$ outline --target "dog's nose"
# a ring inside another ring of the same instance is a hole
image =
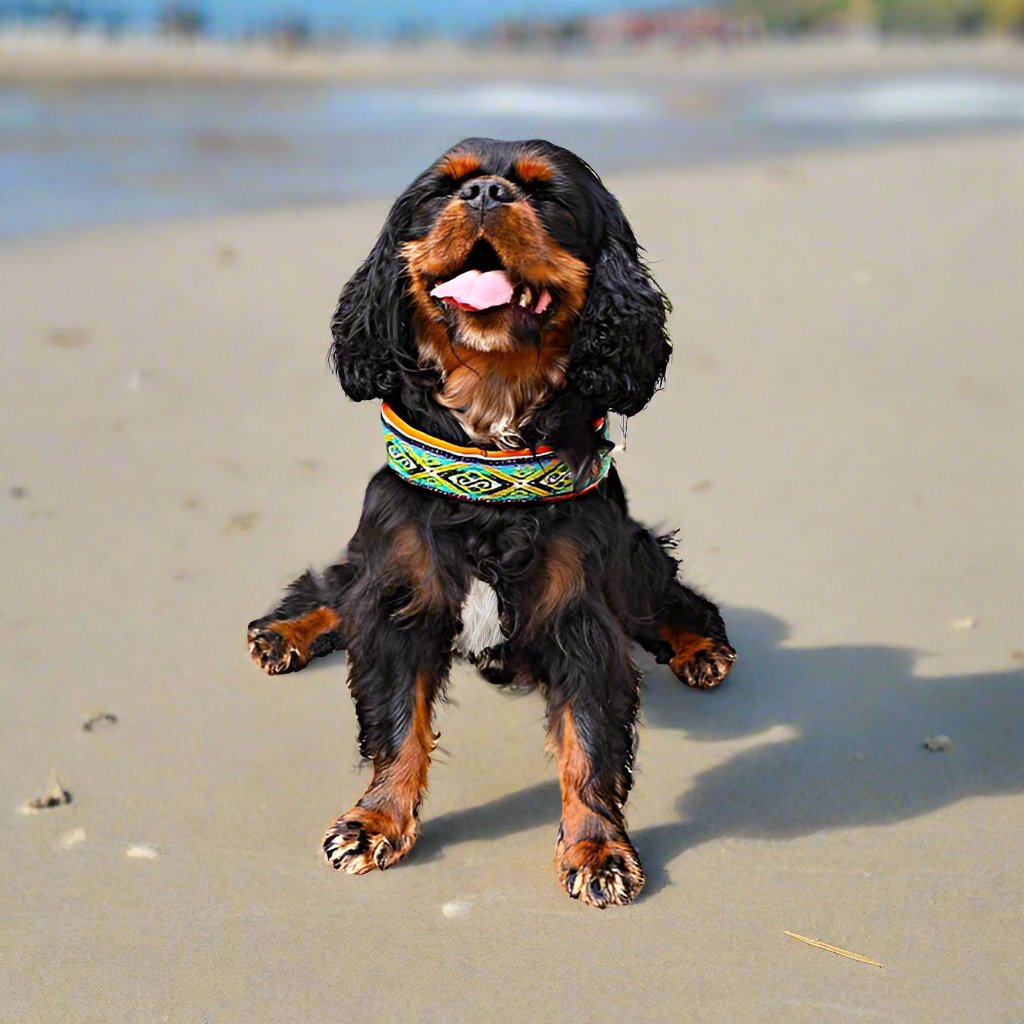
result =
[[[483,212],[492,207],[512,202],[517,198],[510,183],[500,178],[493,177],[475,178],[463,185],[459,192],[459,198],[466,202],[472,209]]]

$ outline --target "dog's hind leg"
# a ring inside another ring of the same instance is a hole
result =
[[[716,605],[694,590],[681,583],[677,577],[678,563],[666,549],[670,544],[668,540],[658,538],[637,524],[632,540],[631,566],[619,598],[632,638],[653,654],[660,663],[668,663],[674,674],[687,685],[701,689],[712,689],[724,680],[736,659],[736,653],[729,642],[724,621]]]
[[[309,570],[291,584],[282,601],[271,613],[250,623],[247,629],[247,643],[252,661],[267,674],[276,675],[300,670],[313,659],[346,648],[339,608],[354,574],[348,562],[329,567],[320,577]]]
[[[654,652],[659,661],[667,661],[674,674],[687,685],[701,689],[710,689],[720,684],[728,674],[736,659],[736,653],[729,642],[724,623],[718,609],[713,603],[674,579],[666,587],[661,608],[656,617],[657,635],[660,643]],[[667,644],[670,654],[664,649]]]

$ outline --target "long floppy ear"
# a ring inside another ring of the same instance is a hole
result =
[[[408,283],[395,232],[397,205],[367,258],[343,288],[331,322],[333,340],[329,354],[329,362],[348,397],[355,401],[389,397],[399,390],[401,378],[400,365],[411,349],[410,313],[405,292]]]
[[[591,399],[596,407],[630,416],[642,410],[662,383],[671,350],[665,320],[671,306],[640,257],[639,246],[617,200],[607,192],[604,205],[605,237],[591,276],[588,294],[574,338],[566,382]]]

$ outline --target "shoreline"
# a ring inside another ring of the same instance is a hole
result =
[[[460,78],[483,81],[501,77],[532,77],[552,81],[614,82],[623,72],[655,82],[699,82],[707,75],[738,84],[751,80],[796,81],[809,76],[842,78],[882,73],[969,72],[1024,73],[1024,43],[1000,37],[936,42],[865,38],[745,43],[730,46],[702,45],[680,51],[660,47],[556,52],[491,48],[433,42],[414,47],[356,46],[334,49],[312,47],[290,51],[264,43],[230,43],[209,39],[182,41],[147,35],[108,36],[52,32],[0,31],[0,85],[24,85],[180,83],[229,84],[252,82],[311,84],[385,83],[399,79],[405,84]]]
[[[126,241],[149,230],[172,233],[212,229],[230,232],[233,228],[258,222],[322,216],[330,218],[352,213],[361,215],[370,210],[385,212],[400,190],[307,200],[295,199],[239,208],[158,215],[5,235],[0,235],[0,255],[102,241],[117,235]],[[619,169],[602,176],[611,189],[624,188],[641,192],[647,182],[694,178],[716,173],[731,175],[746,172],[786,176],[794,166],[808,159],[825,168],[831,162],[841,166],[847,158],[882,156],[905,149],[941,151],[958,143],[964,146],[1004,143],[1009,135],[1020,131],[1014,127],[977,126],[914,139],[896,138],[877,140],[842,147],[825,145],[775,154],[765,154],[750,158],[710,159],[706,161],[653,163]]]

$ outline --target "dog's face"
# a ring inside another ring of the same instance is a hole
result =
[[[411,226],[414,239],[402,245],[421,343],[441,349],[448,343],[482,352],[510,352],[524,346],[559,345],[566,341],[582,310],[590,276],[590,264],[597,245],[594,229],[598,217],[588,187],[591,181],[580,164],[551,147],[470,140],[444,155],[420,181],[423,197],[416,206]]]
[[[670,349],[665,331],[666,301],[638,256],[638,245],[618,203],[587,164],[568,151],[540,139],[520,143],[471,138],[456,145],[419,176],[397,200],[370,255],[343,290],[333,321],[332,363],[350,398],[393,397],[426,366],[438,371],[437,400],[477,424],[506,419],[562,390],[575,390],[594,410],[634,413],[645,405],[662,378]]]

